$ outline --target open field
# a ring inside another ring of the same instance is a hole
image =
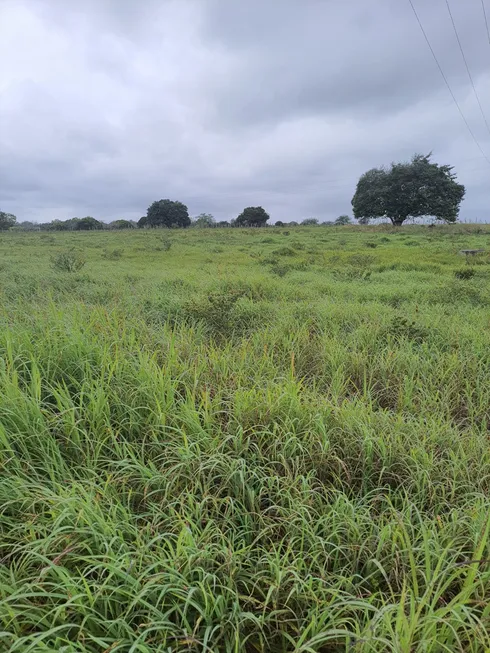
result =
[[[3,234],[0,243],[0,650],[20,652],[148,653],[158,651],[345,653],[481,652],[490,651],[490,255],[482,255],[467,263],[457,252],[466,248],[490,250],[490,229],[455,226],[431,228],[322,228]],[[77,273],[53,269],[52,258],[73,246],[86,263]]]

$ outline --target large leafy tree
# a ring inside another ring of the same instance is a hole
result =
[[[429,155],[415,154],[410,162],[392,163],[389,168],[375,168],[368,171],[360,177],[352,202],[354,216],[362,223],[366,223],[375,218],[388,217],[395,226],[401,226],[406,219],[427,216],[432,216],[439,220],[450,222],[456,222],[460,205],[465,193],[465,187],[457,182],[451,166],[432,163]]]
[[[0,212],[0,230],[7,230],[9,229],[16,224],[16,216],[12,214],[1,211]]]
[[[168,199],[164,199],[153,202],[148,209],[147,214],[138,221],[138,226],[143,227],[158,227],[175,228],[179,227],[184,228],[190,226],[191,222],[189,215],[187,206],[178,201],[172,201]]]
[[[260,227],[265,226],[270,217],[268,213],[260,206],[258,207],[248,207],[244,209],[240,215],[236,218],[235,225],[241,227]]]

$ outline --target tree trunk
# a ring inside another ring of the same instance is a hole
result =
[[[391,222],[392,222],[393,226],[398,227],[402,226],[403,223],[406,219],[406,217],[399,218],[401,217],[397,217],[395,218],[390,218]]]

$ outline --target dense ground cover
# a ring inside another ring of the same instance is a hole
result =
[[[2,234],[0,247],[0,650],[116,653],[166,651],[385,652],[488,651],[490,647],[490,449],[490,257],[484,254],[467,264],[457,251],[467,248],[490,250],[490,229],[456,226],[431,228],[337,228]],[[71,249],[86,264],[76,273],[57,269],[52,262]]]

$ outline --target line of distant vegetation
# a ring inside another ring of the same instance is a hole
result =
[[[339,226],[353,224],[353,220],[347,215],[340,216],[334,221],[321,222],[316,218],[307,218],[300,222],[294,221],[290,222],[276,221],[273,226],[266,223],[257,224],[252,221],[240,222],[236,219],[217,221],[212,214],[203,213],[193,218],[189,218],[189,222],[185,224],[173,223],[168,224],[165,219],[159,220],[154,224],[148,223],[146,215],[138,221],[120,219],[106,223],[89,216],[82,218],[77,217],[65,220],[55,220],[44,223],[37,223],[30,221],[17,222],[17,220],[3,220],[1,215],[16,218],[11,214],[0,213],[0,230],[23,231],[82,231],[105,230],[119,230],[145,228],[221,228],[244,227],[266,227],[271,226],[280,227],[317,226]],[[169,202],[173,204],[182,204],[179,202],[173,202],[169,200],[160,200],[157,204]],[[261,207],[249,207],[246,211],[261,209]],[[186,211],[186,206],[182,205]]]
[[[452,166],[432,163],[429,155],[415,154],[409,162],[392,163],[390,167],[373,168],[360,176],[352,202],[354,218],[362,225],[380,219],[389,219],[394,226],[400,226],[409,219],[433,217],[437,222],[452,223],[457,221],[460,206],[465,194],[465,187],[457,182]],[[82,231],[106,229],[162,228],[215,227],[265,227],[271,218],[262,206],[247,206],[235,219],[218,221],[209,213],[202,213],[192,220],[189,214],[187,206],[181,202],[163,198],[152,203],[144,216],[137,221],[119,219],[107,224],[90,216],[65,220],[55,220],[41,224],[25,221],[17,224],[17,217],[9,213],[0,212],[0,229],[68,231]],[[346,225],[353,222],[348,215],[341,215],[333,222],[322,222],[323,225]],[[317,218],[307,218],[301,222],[304,227],[321,224]],[[298,226],[296,221],[288,222],[276,221],[275,226]]]

